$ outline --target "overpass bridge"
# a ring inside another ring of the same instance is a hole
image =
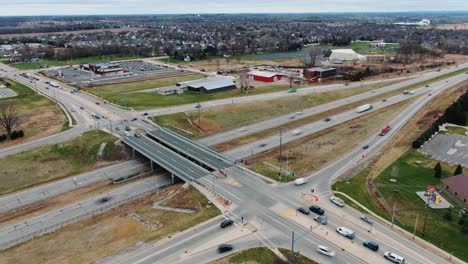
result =
[[[173,182],[176,176],[177,177],[187,182],[191,182],[210,175],[215,176],[216,174],[225,175],[225,171],[234,165],[234,163],[221,154],[207,147],[182,136],[166,128],[159,128],[155,130],[139,136],[124,136],[122,140],[124,143],[135,151],[146,157],[150,160],[151,167],[153,170],[153,163],[158,165],[171,173]]]

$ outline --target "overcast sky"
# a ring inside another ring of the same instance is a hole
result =
[[[468,0],[0,0],[0,16],[31,15],[81,15],[104,14],[172,14],[215,13],[297,13],[320,12],[385,12],[408,11],[468,11]]]

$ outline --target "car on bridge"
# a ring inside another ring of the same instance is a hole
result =
[[[340,207],[344,207],[345,205],[343,201],[337,197],[336,196],[332,196],[331,198],[330,196],[330,201],[336,205]]]
[[[318,245],[317,248],[317,252],[321,253],[322,254],[327,256],[334,257],[336,255],[335,251],[334,251],[331,249],[327,247],[322,245]]]
[[[399,264],[403,264],[405,263],[405,259],[403,257],[391,252],[387,252],[389,251],[385,252],[384,253],[384,258],[391,261],[391,262]]]
[[[309,210],[317,214],[322,215],[326,212],[320,207],[316,205],[313,205],[309,207]]]
[[[354,239],[355,235],[353,231],[347,228],[343,227],[337,227],[336,229],[337,233],[342,234],[340,235],[344,236],[349,239]]]
[[[223,222],[221,222],[220,226],[221,228],[225,228],[232,225],[234,222],[234,221],[230,219],[228,219],[224,220]]]

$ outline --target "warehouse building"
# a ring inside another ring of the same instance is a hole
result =
[[[303,73],[303,77],[308,80],[311,81],[321,81],[326,79],[333,78],[337,76],[337,68],[331,67],[316,67],[312,68],[304,69]]]
[[[202,79],[198,80],[188,81],[177,83],[177,86],[186,87],[190,91],[199,92],[204,94],[208,94],[226,91],[236,89],[236,84],[233,78],[227,77],[216,76],[214,77],[209,77]]]
[[[99,63],[97,64],[91,63],[89,64],[80,64],[80,69],[82,70],[94,72],[95,74],[106,75],[124,73],[125,71],[119,64],[115,63]]]
[[[366,56],[357,53],[352,49],[334,49],[336,50],[331,50],[332,54],[331,52],[330,59],[329,57],[330,62],[334,62],[353,61],[366,61]]]
[[[247,77],[251,80],[266,82],[274,82],[282,79],[282,75],[280,75],[276,72],[254,70],[253,70],[247,73]]]

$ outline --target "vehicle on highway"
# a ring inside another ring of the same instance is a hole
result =
[[[362,147],[364,149],[368,149],[369,148],[369,144],[368,146],[367,144]]]
[[[292,116],[290,117],[288,118],[290,119],[295,119],[296,116]]]
[[[294,114],[298,115],[302,115],[304,113],[301,111],[299,111]]]
[[[308,181],[304,178],[299,178],[295,180],[294,183],[294,184],[298,186],[306,183]]]
[[[317,248],[317,252],[321,253],[322,254],[327,256],[334,257],[336,255],[335,251],[334,251],[327,247],[322,245],[318,245]]]
[[[313,205],[309,207],[309,210],[317,214],[322,215],[326,212],[320,207],[316,205]]]
[[[392,128],[388,125],[384,127],[379,134],[379,136],[385,136],[391,129]]]
[[[429,87],[429,85],[425,85],[425,87]]]
[[[379,245],[375,242],[368,240],[364,240],[363,242],[363,246],[368,248],[374,251],[378,251],[379,247]]]
[[[95,119],[99,119],[102,118],[98,115],[96,114],[94,115]]]
[[[223,222],[221,222],[220,226],[221,228],[225,228],[232,225],[234,222],[234,221],[230,219],[228,219],[224,220]]]
[[[127,130],[125,133],[125,136],[129,137],[130,135],[130,134]]]
[[[338,233],[348,238],[349,239],[354,239],[355,235],[353,231],[347,228],[343,227],[337,227],[336,229],[337,233]]]
[[[287,93],[295,93],[297,90],[293,88],[289,88],[291,89],[288,89]]]
[[[386,251],[388,252],[384,252],[384,258],[393,262],[394,263],[400,264],[404,264],[405,263],[405,259],[401,256],[397,255],[398,254],[393,253]]]
[[[115,127],[116,132],[117,131],[120,131],[120,128],[119,127]]]
[[[136,116],[135,118],[131,119],[131,121],[137,121],[137,120]]]
[[[233,246],[229,244],[222,244],[218,246],[218,252],[221,253],[227,252],[232,250],[233,248]]]
[[[344,207],[344,205],[345,205],[343,201],[337,197],[333,196],[331,198],[330,196],[330,201],[334,203],[336,205],[340,207]]]
[[[320,216],[316,216],[315,215],[314,220],[323,225],[326,225],[327,223],[328,222],[326,217],[322,216],[318,215]]]
[[[432,94],[433,93],[429,93],[428,96],[431,96]]]
[[[324,121],[327,122],[331,121],[331,118],[325,118]]]
[[[298,211],[302,213],[302,214],[309,215],[310,213],[310,212],[307,208],[303,207],[300,207],[296,210]]]
[[[57,83],[53,81],[49,82],[49,85],[56,88],[60,87],[61,86]]]
[[[361,215],[360,218],[361,219],[366,222],[372,225],[374,221],[370,217],[365,215]]]
[[[148,116],[148,113],[143,113],[142,116]]]
[[[375,93],[376,91],[377,90],[372,90],[371,93]]]
[[[84,107],[82,106],[79,107],[81,108],[79,109],[84,110]]]
[[[243,127],[237,130],[240,132],[243,132],[247,130],[247,128],[245,127]]]
[[[71,112],[75,112],[77,111],[73,108],[72,107]]]
[[[415,94],[414,91],[409,90],[405,90],[403,93],[403,94],[408,95],[414,95]],[[428,87],[427,85],[426,87]]]
[[[296,129],[292,131],[292,134],[295,135],[299,135],[303,132],[302,131],[301,129]]]
[[[133,135],[137,138],[141,138],[141,134],[137,133],[136,133]]]
[[[95,102],[96,105],[100,105],[100,102]]]
[[[360,106],[356,108],[356,112],[359,113],[361,113],[369,110],[372,109],[373,106],[370,104],[367,104]]]
[[[382,102],[387,102],[387,99],[382,99]]]
[[[257,146],[259,147],[264,147],[268,144],[264,143],[262,143]]]
[[[127,131],[131,131],[131,128],[128,126],[126,126],[125,129]]]

